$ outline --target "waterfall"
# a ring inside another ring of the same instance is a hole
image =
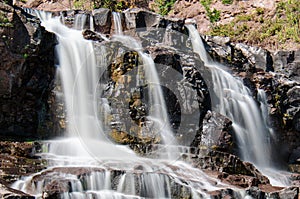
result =
[[[231,119],[233,123],[233,127],[238,140],[239,150],[243,160],[252,162],[268,176],[272,184],[275,185],[285,186],[288,184],[286,175],[282,175],[282,180],[274,179],[274,172],[269,172],[273,166],[273,160],[271,157],[271,148],[270,137],[273,131],[268,125],[268,121],[265,98],[263,91],[260,90],[261,105],[261,109],[258,107],[256,102],[253,98],[251,92],[243,83],[241,79],[234,77],[228,72],[226,67],[211,60],[206,52],[203,42],[197,30],[194,26],[189,24],[190,25],[186,25],[189,31],[194,52],[197,53],[211,72],[212,80],[213,84],[210,89],[213,109]],[[262,109],[264,115],[260,114]]]
[[[142,45],[136,40],[132,37],[124,35],[115,35],[112,39],[121,42],[126,46],[138,52],[139,56],[142,58],[143,66],[142,66],[145,73],[147,83],[148,87],[149,103],[149,116],[147,117],[154,125],[151,127],[159,133],[165,146],[162,154],[159,155],[163,158],[174,159],[178,158],[179,153],[177,149],[171,146],[177,145],[177,142],[172,130],[169,120],[166,106],[158,74],[153,59],[147,54],[142,51],[143,49]],[[165,152],[167,153],[167,157],[165,156]]]
[[[113,18],[115,33],[117,35],[122,35],[123,33],[122,27],[122,23],[121,14],[118,12],[113,12],[112,15],[113,13]]]
[[[129,149],[125,150],[121,149],[110,142],[104,133],[102,124],[98,117],[95,107],[97,107],[99,100],[97,97],[99,94],[98,84],[99,76],[106,70],[106,65],[96,64],[95,54],[92,42],[84,39],[81,32],[77,30],[67,28],[60,22],[60,18],[58,17],[47,20],[42,19],[43,24],[47,30],[56,34],[59,43],[56,48],[59,64],[58,69],[60,74],[65,98],[68,126],[67,124],[67,132],[68,136],[73,138],[72,144],[64,143],[62,147],[52,147],[58,149],[58,152],[50,151],[55,154],[61,154],[65,151],[61,148],[65,148],[66,155],[70,155],[66,152],[75,152],[67,148],[72,145],[77,147],[76,151],[81,151],[77,148],[82,148],[82,154],[86,155],[86,149],[94,156],[104,158],[134,157],[133,153],[128,153]],[[81,26],[86,22],[83,20],[78,20],[82,23],[78,22],[74,27]],[[98,145],[102,146],[100,151]]]
[[[63,190],[57,190],[58,194],[51,197],[56,198],[77,199],[94,198],[99,199],[104,198],[119,199],[168,198],[181,197],[197,199],[202,198],[209,198],[213,192],[229,192],[235,198],[247,198],[245,191],[223,183],[218,179],[209,176],[199,169],[175,159],[180,153],[170,125],[165,102],[159,79],[154,62],[150,55],[144,52],[140,43],[132,37],[121,35],[122,29],[111,39],[121,42],[128,48],[136,51],[141,59],[139,69],[144,69],[149,98],[149,115],[147,119],[152,122],[162,138],[167,155],[156,159],[137,157],[129,148],[112,143],[106,136],[105,131],[106,116],[111,112],[108,100],[102,97],[104,86],[98,81],[107,68],[105,45],[100,47],[100,51],[96,55],[93,42],[84,40],[81,31],[77,30],[84,26],[86,20],[80,20],[72,30],[62,25],[60,17],[50,18],[46,14],[45,18],[41,18],[43,26],[49,31],[56,34],[58,42],[56,49],[58,62],[57,70],[61,78],[65,100],[68,123],[66,137],[46,142],[46,149],[42,155],[48,161],[48,168],[40,172],[16,182],[12,187],[40,198],[45,196],[47,188],[59,188]],[[144,82],[137,81],[137,86],[141,86]],[[188,147],[180,150],[189,153]],[[40,17],[45,15],[37,11]],[[120,19],[114,21],[120,24]],[[243,95],[238,97],[244,99]]]
[[[74,26],[73,24],[74,29],[81,30],[83,30],[85,27],[87,19],[87,15],[85,14],[76,14],[75,17],[74,22]]]

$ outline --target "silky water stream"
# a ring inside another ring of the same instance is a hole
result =
[[[131,149],[111,142],[105,133],[104,118],[101,118],[105,113],[99,115],[97,110],[101,104],[101,110],[107,113],[111,112],[106,98],[100,98],[104,86],[99,84],[99,79],[108,67],[105,58],[97,59],[95,58],[106,53],[104,47],[102,53],[95,54],[93,43],[84,39],[81,31],[77,30],[83,27],[85,16],[78,17],[74,30],[62,25],[60,17],[53,17],[49,14],[39,11],[27,10],[40,17],[43,26],[49,31],[55,33],[58,41],[56,52],[59,65],[57,67],[59,77],[62,83],[62,93],[58,92],[57,96],[64,96],[68,124],[65,137],[45,142],[47,150],[40,155],[48,161],[48,168],[38,173],[20,180],[13,184],[12,187],[36,196],[37,198],[46,197],[51,193],[58,194],[51,197],[76,199],[93,198],[176,198],[184,197],[199,198],[209,198],[209,192],[217,190],[230,188],[234,191],[233,195],[238,198],[245,198],[245,192],[222,183],[218,180],[209,176],[202,171],[176,159],[180,152],[176,148],[176,143],[169,123],[164,100],[160,86],[159,80],[152,58],[143,52],[141,46],[130,37],[122,36],[122,32],[118,28],[113,39],[138,52],[145,66],[146,80],[150,86],[150,102],[154,107],[147,118],[155,124],[160,131],[166,155],[160,156],[156,159],[137,156]],[[168,150],[169,146],[173,146],[172,150]],[[53,192],[47,192],[51,187]],[[115,22],[119,18],[115,16]]]
[[[249,89],[243,84],[242,80],[230,74],[225,66],[213,61],[212,60],[207,53],[201,38],[195,26],[191,25],[186,25],[189,30],[192,45],[195,53],[197,53],[204,62],[206,67],[208,67],[211,73],[213,85],[210,89],[212,101],[212,106],[214,110],[226,116],[232,120],[235,133],[237,137],[240,152],[243,160],[248,161],[256,165],[259,170],[270,179],[271,184],[275,186],[288,186],[290,183],[286,174],[286,172],[275,169],[276,160],[272,156],[271,152],[272,148],[272,144],[269,142],[271,137],[275,136],[273,130],[269,126],[268,115],[268,111],[265,93],[262,89],[258,89],[258,100],[260,104],[259,108]]]

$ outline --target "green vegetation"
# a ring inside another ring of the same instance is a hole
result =
[[[229,5],[233,3],[233,0],[222,0],[222,3],[226,5]]]
[[[131,5],[130,1],[116,0],[93,0],[94,9],[95,8],[101,8],[99,7],[111,9],[113,11],[121,11],[133,6],[134,5]]]
[[[209,19],[211,23],[214,23],[220,20],[220,11],[214,8],[215,9],[211,9],[210,7],[212,2],[212,0],[200,0],[200,2],[203,6],[205,8],[206,14]]]
[[[0,27],[13,27],[13,25],[9,20],[5,14],[6,13],[0,12]]]
[[[243,14],[237,15],[233,21],[226,24],[220,25],[214,25],[211,31],[207,34],[225,36],[231,37],[235,41],[242,42],[246,42],[249,44],[267,44],[275,46],[280,48],[284,48],[286,42],[296,43],[300,43],[300,5],[297,0],[282,0],[277,3],[276,12],[274,17],[264,15],[266,11],[262,8],[256,8],[252,14]],[[208,0],[201,0],[201,2],[211,2]],[[214,22],[211,20],[212,24]]]
[[[158,9],[158,13],[162,15],[163,16],[168,14],[171,10],[173,6],[176,1],[177,0],[155,0],[155,4]]]
[[[134,5],[131,5],[129,1],[119,0],[87,0],[89,1],[83,0],[74,0],[73,4],[75,8],[75,9],[90,10],[97,8],[107,8],[113,11],[115,11],[119,12],[133,6]]]
[[[87,3],[83,0],[74,0],[73,4],[75,9],[85,9],[85,4]]]

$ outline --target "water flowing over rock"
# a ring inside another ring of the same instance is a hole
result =
[[[206,47],[214,59],[220,61],[231,68],[235,71],[235,75],[241,77],[254,94],[258,93],[258,89],[264,89],[267,95],[268,111],[270,118],[269,124],[278,132],[275,137],[272,138],[275,147],[276,143],[280,145],[282,156],[287,158],[291,152],[299,146],[299,105],[297,96],[299,84],[297,68],[299,60],[298,51],[287,51],[269,52],[263,49],[250,47],[243,44],[236,44],[232,43],[228,40],[217,37],[203,37],[207,43]]]
[[[1,78],[0,91],[3,112],[0,118],[4,130],[18,134],[30,132],[29,136],[44,137],[47,129],[50,136],[57,135],[63,130],[76,137],[46,142],[42,145],[35,143],[29,146],[20,144],[13,145],[3,144],[1,170],[9,183],[24,175],[35,173],[14,183],[12,187],[24,193],[3,186],[0,193],[16,194],[20,198],[29,198],[33,195],[45,198],[245,198],[296,198],[299,194],[299,187],[276,187],[269,185],[274,176],[267,178],[268,171],[257,169],[254,165],[239,158],[247,159],[259,165],[269,165],[269,144],[286,144],[289,156],[290,169],[299,172],[299,137],[299,111],[298,52],[271,53],[263,49],[233,43],[227,38],[204,36],[205,47],[213,59],[199,54],[192,31],[183,19],[169,19],[143,9],[129,9],[119,14],[103,8],[91,11],[68,11],[49,13],[25,9],[29,13],[39,16],[40,20],[16,8],[0,3],[1,12],[6,12],[9,20],[0,30],[2,35],[3,63],[0,69]],[[269,131],[264,138],[255,142],[247,135],[246,143],[240,143],[237,136],[250,133]],[[218,75],[212,71],[218,67],[208,67],[211,60],[216,60],[230,67]],[[291,185],[299,186],[299,175],[279,172],[277,176],[285,175]],[[217,81],[233,84],[217,91]],[[247,110],[235,105],[245,101],[250,105]],[[40,22],[51,32],[55,32],[57,38],[40,26]],[[60,76],[54,81],[55,66]],[[23,166],[11,169],[14,162]],[[26,106],[22,109],[15,112],[14,107]],[[231,104],[232,108],[224,109],[226,103]],[[54,60],[54,45],[56,45],[56,60]],[[241,93],[234,94],[236,86]],[[43,160],[34,154],[40,152]],[[246,117],[250,110],[253,118]],[[32,120],[23,122],[24,117]],[[16,37],[19,33],[26,37]],[[231,71],[239,80],[231,76]],[[218,96],[220,104],[216,106]],[[261,161],[264,156],[267,163]],[[17,169],[19,173],[11,174]],[[262,124],[263,128],[256,128]]]

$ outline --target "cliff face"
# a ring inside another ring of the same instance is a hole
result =
[[[7,137],[24,138],[37,138],[45,136],[46,129],[51,128],[51,115],[49,112],[49,105],[48,101],[52,87],[52,82],[55,74],[54,61],[54,51],[55,39],[54,35],[44,30],[37,19],[27,15],[19,9],[16,9],[0,1],[0,47],[1,51],[0,58],[1,61],[0,68],[1,79],[0,84],[0,128],[1,136]]]

